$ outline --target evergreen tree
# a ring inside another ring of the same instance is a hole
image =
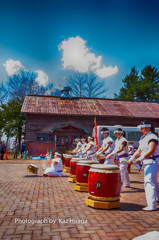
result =
[[[156,67],[151,67],[151,65],[147,65],[141,72],[141,76],[139,78],[139,82],[137,92],[137,96],[138,100],[145,101],[155,101],[159,100],[159,72]]]
[[[8,140],[11,137],[15,136],[19,143],[20,145],[21,140],[21,136],[24,135],[25,129],[25,115],[21,113],[22,100],[18,99],[11,100],[6,104],[2,104],[1,107],[1,118],[3,125],[2,124],[3,130]]]
[[[122,100],[126,100],[145,101],[155,101],[159,100],[159,72],[156,67],[151,67],[151,65],[148,65],[142,70],[140,76],[139,73],[135,68],[135,67],[132,68],[130,74],[126,76],[123,80],[123,82],[124,86],[120,89],[119,95],[115,94],[115,98]]]

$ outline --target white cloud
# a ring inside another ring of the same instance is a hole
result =
[[[10,76],[11,76],[17,73],[21,69],[25,69],[23,70],[27,71],[24,67],[19,60],[15,61],[11,59],[7,60],[3,65],[4,66],[6,71],[9,77]],[[39,69],[40,70],[35,71],[37,74],[37,78],[35,79],[38,83],[39,85],[46,86],[48,83],[48,75],[46,73]]]
[[[118,67],[117,66],[113,67],[109,66],[110,67],[103,66],[97,69],[95,69],[95,74],[99,76],[101,78],[105,78],[113,75],[117,73],[118,71]]]
[[[36,79],[35,80],[39,83],[37,84],[41,85],[45,87],[48,83],[48,75],[44,72],[42,70],[38,70],[36,71],[35,71],[38,75]]]
[[[102,56],[100,56],[96,57],[94,53],[90,52],[90,49],[86,47],[86,41],[81,38],[81,37],[78,36],[74,38],[72,37],[67,40],[64,40],[58,47],[58,48],[61,52],[62,50],[63,56],[61,60],[63,65],[64,70],[65,69],[73,70],[78,72],[85,73],[91,71],[93,72],[101,78],[105,78],[112,75],[116,74],[118,72],[118,68],[116,65],[115,67],[102,65]]]
[[[21,68],[24,68],[20,62],[21,61],[16,60],[18,61],[15,61],[11,59],[10,59],[6,61],[7,62],[2,65],[4,66],[6,71],[9,76],[11,76],[18,72]]]

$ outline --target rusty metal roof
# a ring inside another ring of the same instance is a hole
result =
[[[24,100],[23,105],[21,111],[23,113],[46,114],[51,114],[82,115],[105,116],[120,116],[142,118],[159,118],[159,103],[145,102],[121,101],[113,99],[106,99],[84,98],[79,98],[63,99],[59,97],[47,96],[26,96]]]

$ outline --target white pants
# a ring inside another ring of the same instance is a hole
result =
[[[144,176],[145,190],[147,205],[149,208],[150,209],[156,209],[156,198],[159,198],[159,192],[157,191],[159,188],[157,180],[157,173],[158,169],[157,167],[157,163],[153,163],[151,164],[145,164],[144,167]],[[158,197],[157,195],[158,193]]]
[[[130,182],[128,170],[128,164],[126,163],[122,163],[122,161],[126,161],[129,159],[125,158],[122,158],[118,161],[120,161],[119,166],[121,174],[121,178],[122,186],[130,186]]]
[[[54,170],[50,167],[48,167],[44,172],[44,174],[46,174],[50,177],[58,177],[63,176],[63,172],[58,172]]]

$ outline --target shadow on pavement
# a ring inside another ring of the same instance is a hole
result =
[[[128,203],[120,202],[120,206],[119,211],[141,211],[143,207],[146,207],[143,205],[131,203]]]
[[[132,187],[128,188],[124,188],[122,192],[120,193],[130,193],[141,192],[145,192],[145,190],[140,188]],[[134,191],[131,191],[132,190]]]
[[[42,177],[44,176],[36,175],[26,175],[23,177]]]

